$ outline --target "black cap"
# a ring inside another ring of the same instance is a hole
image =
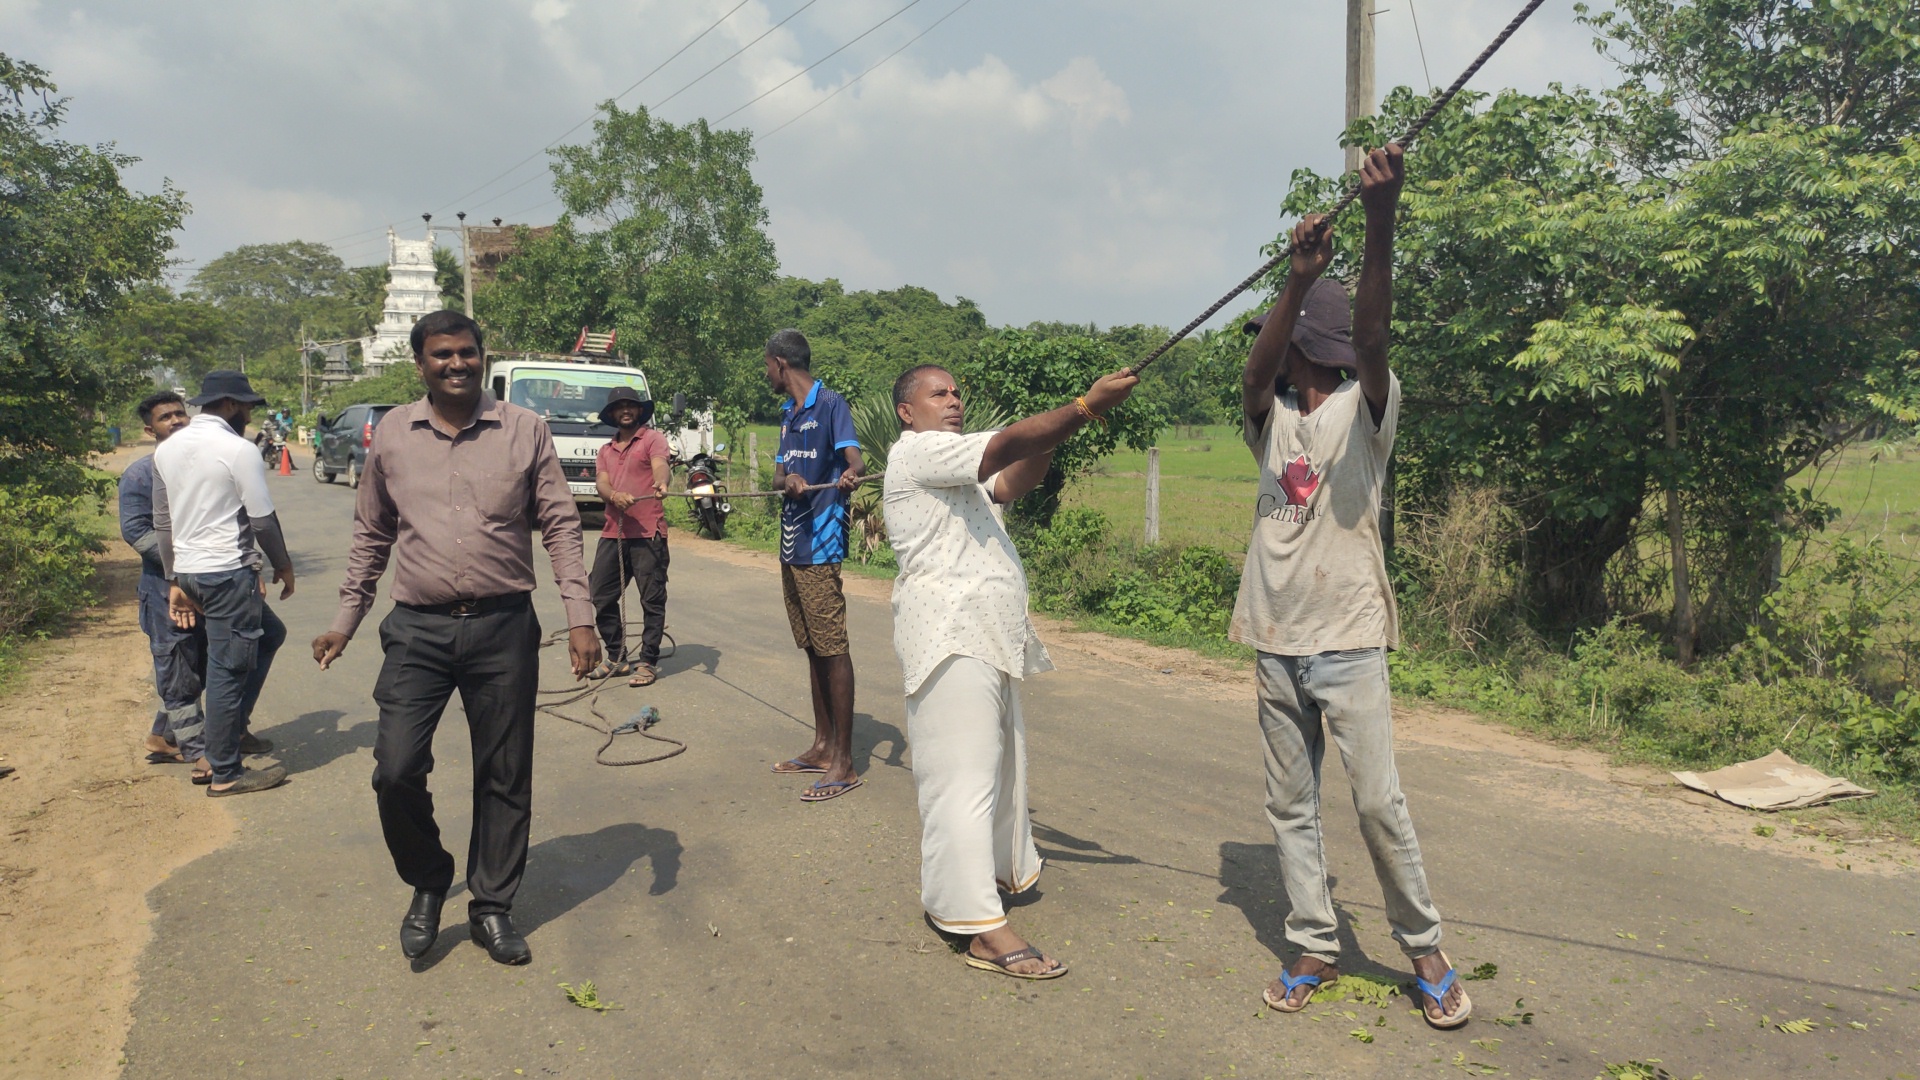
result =
[[[254,391],[244,373],[233,370],[214,370],[204,376],[200,394],[187,400],[187,404],[198,407],[220,400],[229,399],[252,405],[265,403],[266,399]]]
[[[627,402],[635,404],[641,409],[640,423],[644,424],[650,419],[653,411],[653,404],[650,398],[642,397],[636,390],[629,386],[618,386],[611,390],[597,415],[598,422],[604,425],[618,427],[608,414],[616,404]]]
[[[1352,341],[1351,304],[1345,287],[1336,281],[1321,277],[1310,286],[1290,338],[1311,361],[1322,366],[1352,371],[1357,367]],[[1268,318],[1268,312],[1262,312],[1247,321],[1242,328],[1244,333],[1257,334]]]

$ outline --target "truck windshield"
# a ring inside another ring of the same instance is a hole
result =
[[[645,378],[642,373],[558,368],[521,368],[512,373],[508,400],[538,413],[547,419],[594,423],[612,388],[624,386],[634,389],[645,399],[651,399]]]

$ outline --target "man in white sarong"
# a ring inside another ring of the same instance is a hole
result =
[[[1031,836],[1026,790],[1026,762],[1018,680],[1052,666],[1028,619],[1026,582],[1021,561],[1002,523],[1000,508],[1033,490],[1044,478],[1056,447],[1125,400],[1139,380],[1122,372],[1104,377],[1076,401],[995,432],[963,433],[964,408],[952,374],[934,365],[903,373],[894,386],[894,404],[905,430],[888,455],[884,493],[885,521],[900,566],[893,593],[896,648],[905,673],[907,731],[922,823],[922,903],[935,928],[971,939],[965,958],[967,965],[1024,979],[1047,979],[1066,974],[1067,965],[1031,946],[1010,928],[999,892],[1015,896],[1036,884],[1042,865]]]

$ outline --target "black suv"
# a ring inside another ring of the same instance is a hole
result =
[[[329,419],[323,415],[319,418],[312,474],[317,481],[328,484],[344,472],[349,487],[357,488],[371,442],[374,428],[386,413],[397,406],[390,404],[356,404],[346,408],[336,417]]]

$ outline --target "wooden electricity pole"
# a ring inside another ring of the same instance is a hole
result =
[[[1372,114],[1376,107],[1375,84],[1375,32],[1373,20],[1373,0],[1347,0],[1346,79],[1345,122],[1349,125],[1358,118]],[[1357,172],[1362,164],[1364,151],[1361,147],[1348,147],[1345,153],[1345,167],[1348,172]]]
[[[1148,545],[1158,544],[1160,537],[1160,469],[1159,448],[1156,446],[1148,449],[1147,466],[1144,535],[1144,543]]]

